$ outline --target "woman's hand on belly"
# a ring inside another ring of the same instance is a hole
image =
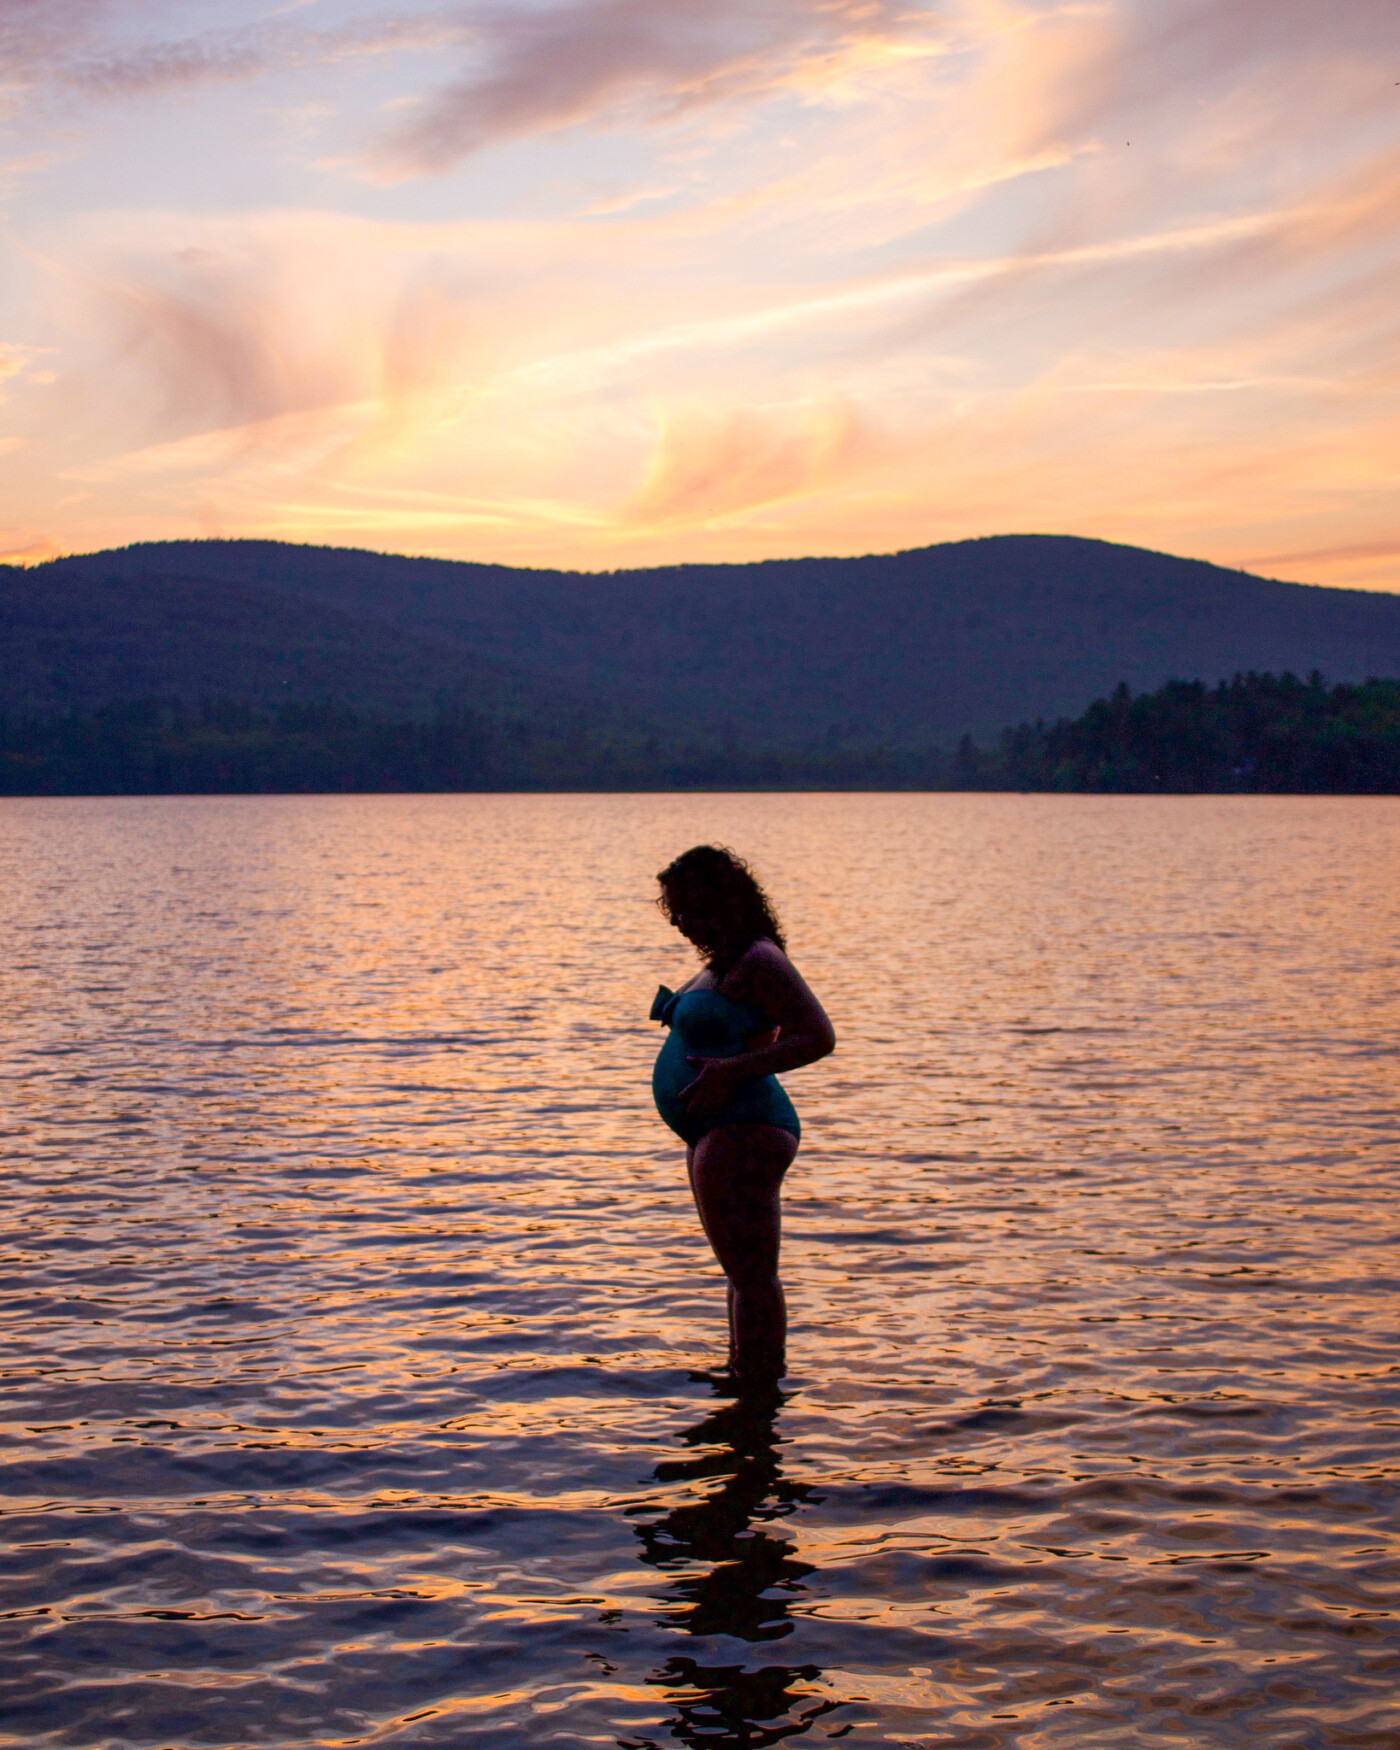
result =
[[[700,1065],[699,1072],[694,1079],[678,1090],[678,1097],[689,1116],[697,1118],[709,1117],[721,1111],[731,1100],[736,1080],[728,1060],[689,1056],[687,1062]]]

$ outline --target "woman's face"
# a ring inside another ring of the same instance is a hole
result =
[[[670,896],[673,919],[678,930],[697,947],[706,948],[714,945],[722,933],[722,922],[714,897],[703,889],[674,890]]]

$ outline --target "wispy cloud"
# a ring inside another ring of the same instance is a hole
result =
[[[1154,3],[1094,8],[1094,42],[1055,70],[1043,86],[1039,125],[1049,134],[1108,133],[1115,140],[1123,123],[1135,130],[1141,148],[1175,150],[1188,159],[1218,143],[1239,148],[1256,128],[1274,129],[1273,103],[1280,97],[1301,101],[1305,109],[1330,100],[1354,101],[1354,95],[1336,84],[1341,64],[1350,58],[1370,62],[1378,97],[1382,75],[1393,63],[1396,39],[1394,6],[1387,0],[1348,0],[1337,6],[1315,0],[1158,0]],[[1244,129],[1222,139],[1209,107],[1228,94]],[[1195,109],[1196,126],[1183,131],[1181,122]],[[1162,139],[1164,124],[1176,138]]]
[[[85,286],[91,311],[106,332],[110,355],[141,391],[153,431],[162,436],[185,430],[242,426],[346,399],[354,384],[354,360],[337,334],[298,332],[291,320],[295,311],[268,280],[271,262],[197,247],[178,251],[172,260],[118,266],[110,277],[90,278]]]
[[[5,81],[11,88],[37,80],[67,60],[74,46],[90,41],[105,18],[113,12],[112,0],[4,0],[0,5],[0,66]]]
[[[912,311],[936,322],[942,308],[956,324],[972,287],[983,317],[994,297],[1024,299],[1029,277],[1205,255],[1293,223],[1288,214],[1254,215],[1039,255],[956,261],[931,270],[877,276],[813,297],[750,297],[748,307],[671,323],[647,319],[641,298],[621,322],[622,308],[577,307],[577,286],[598,271],[578,255],[556,289],[526,294],[537,313],[524,356],[514,360],[502,345],[533,270],[523,259],[511,275],[490,254],[506,239],[488,229],[369,226],[308,213],[259,224],[187,224],[184,247],[161,246],[159,229],[143,249],[120,218],[103,228],[120,239],[63,270],[78,321],[98,350],[93,369],[122,372],[129,419],[159,443],[194,431],[250,427],[314,409],[439,393],[446,385],[491,381],[529,397],[572,398],[618,387],[639,394],[664,360],[683,374],[753,358],[755,348],[771,349],[758,375],[778,382],[793,352],[865,351],[881,342],[904,349]],[[727,423],[722,439],[702,417],[676,424],[675,455],[662,472],[671,481],[696,440],[761,447],[757,426]],[[651,234],[640,221],[629,236],[614,234],[607,252],[617,266],[646,258]],[[565,226],[543,231],[545,258],[578,242]],[[582,329],[604,337],[601,344],[563,345]]]
[[[864,437],[855,410],[838,402],[814,406],[771,410],[747,409],[679,411],[666,419],[640,491],[622,508],[622,522],[652,531],[676,523],[706,522],[818,490],[854,461]]]
[[[577,0],[548,8],[504,7],[479,15],[472,67],[459,79],[420,101],[413,116],[381,140],[372,160],[384,175],[404,176],[448,168],[488,144],[608,116],[671,115],[714,101],[764,93],[817,73],[827,78],[849,61],[863,59],[876,47],[893,47],[929,25],[929,13],[902,0],[771,0],[760,8],[741,0]]]
[[[1250,0],[929,0],[777,0],[758,9],[732,0],[585,0],[419,6],[325,0],[273,14],[251,0],[169,6],[0,0],[17,84],[69,95],[60,200],[25,232],[29,266],[0,287],[0,331],[44,354],[57,382],[11,373],[3,413],[18,496],[74,545],[217,527],[569,565],[885,548],[1021,526],[1103,534],[1244,564],[1262,553],[1288,575],[1400,585],[1392,543],[1400,424],[1400,95],[1380,53],[1392,7]],[[276,102],[334,111],[335,167],[267,125],[262,75],[285,75]],[[140,149],[86,184],[80,129],[93,117],[116,152],[127,126]],[[218,191],[199,212],[187,177],[160,178],[184,140]],[[217,102],[176,100],[218,80]]]
[[[1308,551],[1264,554],[1256,557],[1252,563],[1263,566],[1282,564],[1323,563],[1339,561],[1400,558],[1400,533],[1390,539]]]
[[[383,174],[404,175],[441,170],[491,143],[599,117],[624,106],[661,116],[739,95],[757,96],[791,84],[832,84],[887,54],[906,51],[933,23],[924,0],[772,0],[760,8],[731,0],[569,0],[545,8],[484,0],[403,12],[390,7],[318,30],[276,15],[186,35],[127,41],[141,13],[108,0],[1,0],[0,59],[13,86],[49,85],[116,100],[388,53],[456,49],[465,64],[458,77],[411,100],[412,116],[382,135],[369,158]]]
[[[142,96],[208,83],[246,80],[276,69],[280,74],[299,67],[318,66],[357,57],[452,46],[472,34],[470,25],[458,11],[439,10],[359,19],[330,30],[310,31],[275,18],[239,28],[213,29],[188,38],[154,42],[118,50],[93,51],[67,58],[61,66],[62,82],[88,95],[116,98]]]

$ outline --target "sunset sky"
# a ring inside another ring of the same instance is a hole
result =
[[[405,0],[2,0],[4,271],[0,278],[0,548],[11,560],[191,534],[257,536],[590,569],[679,560],[884,551],[974,535],[1037,530],[1123,540],[1298,580],[1400,590],[1400,8],[1394,0],[589,0],[416,5]]]

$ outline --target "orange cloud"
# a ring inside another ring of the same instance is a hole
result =
[[[21,208],[11,226],[32,253],[0,289],[0,331],[53,368],[51,388],[23,369],[5,378],[6,466],[35,537],[71,547],[219,529],[573,566],[882,549],[1019,527],[1105,535],[1241,564],[1262,553],[1320,577],[1400,588],[1393,538],[1400,434],[1399,111],[1375,50],[1393,9],[1280,0],[1263,13],[1254,0],[1108,0],[1091,8],[1004,0],[786,0],[756,9],[732,0],[603,0],[370,12],[352,29],[306,32],[300,7],[273,17],[232,0],[224,28],[170,44],[125,41],[156,12],[11,2],[0,23],[20,29],[24,78],[94,99],[143,92],[137,186],[92,177],[76,210]],[[282,199],[234,211],[241,183],[218,184],[229,210],[189,211],[189,176],[163,206],[155,194],[157,148],[218,151],[219,174],[257,148],[264,112],[237,84],[282,69],[277,103],[318,98],[337,113],[339,165],[281,164],[311,147],[280,132],[246,186]],[[161,91],[218,79],[198,117],[238,115],[237,133],[195,142]],[[326,69],[380,51],[368,102]],[[365,152],[412,187],[370,188],[361,175]],[[54,189],[76,187],[84,165],[76,144]],[[113,141],[136,105],[102,108]],[[412,37],[433,56],[392,58]]]
[[[622,522],[651,531],[677,523],[707,522],[811,492],[854,463],[864,436],[853,410],[845,405],[830,405],[777,411],[742,408],[722,411],[696,410],[670,417],[663,428],[642,487],[622,511]]]

